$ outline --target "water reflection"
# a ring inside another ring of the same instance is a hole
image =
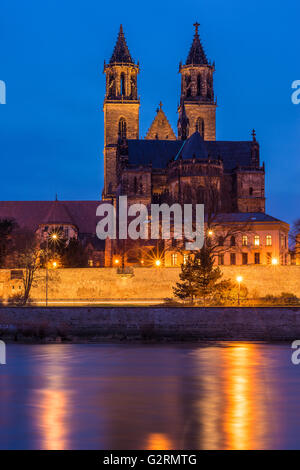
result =
[[[10,365],[5,369],[0,369],[1,407],[5,421],[5,431],[0,427],[0,448],[81,449],[141,449],[158,450],[181,449],[237,449],[295,447],[293,439],[300,429],[299,423],[298,392],[300,380],[297,368],[289,364],[289,346],[267,345],[235,342],[202,346],[177,346],[73,345],[16,346],[10,353]]]
[[[42,372],[45,379],[42,382],[42,388],[34,389],[30,401],[31,406],[34,410],[35,422],[40,439],[40,448],[47,450],[67,450],[71,444],[70,443],[68,437],[70,433],[68,419],[68,414],[71,408],[71,391],[66,387],[65,378],[68,374],[68,363],[64,362],[61,357],[61,350],[60,345],[52,345],[45,348],[44,352],[47,359],[43,364],[43,368]]]

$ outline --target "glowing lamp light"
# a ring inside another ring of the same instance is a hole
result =
[[[242,276],[237,276],[237,278],[236,279],[239,284],[242,282],[243,278]]]
[[[55,260],[52,264],[54,269],[55,268],[57,267],[57,263]]]
[[[213,231],[211,230],[208,231],[208,236],[212,236],[213,235]]]
[[[276,258],[272,258],[272,265],[277,265],[278,263],[278,259]]]
[[[58,238],[57,233],[56,235],[55,233],[51,235],[51,237],[54,241],[55,240]]]
[[[115,259],[115,264],[119,264],[119,259]]]
[[[155,262],[155,264],[158,268],[161,264],[161,262],[158,258]]]

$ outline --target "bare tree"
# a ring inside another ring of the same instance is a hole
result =
[[[292,228],[290,232],[290,237],[292,252],[294,253],[295,257],[299,257],[300,255],[300,218],[294,222],[294,223]]]

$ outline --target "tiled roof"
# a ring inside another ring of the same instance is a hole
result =
[[[98,219],[96,217],[96,210],[101,201],[55,201],[56,206],[53,210],[54,201],[0,201],[0,218],[10,218],[15,220],[20,227],[25,227],[31,230],[36,230],[40,224],[51,223],[58,224],[71,224],[76,226],[81,233],[95,234]],[[67,213],[69,219],[65,218]]]
[[[158,169],[165,168],[170,159],[176,156],[180,149],[182,145],[182,141],[174,140],[176,141],[168,140],[128,140],[128,150],[129,164],[138,165],[147,165],[152,164],[152,167]]]
[[[213,159],[222,158],[224,165],[225,170],[231,170],[238,166],[251,166],[251,155],[252,141],[205,141],[209,156]]]
[[[248,212],[246,213],[220,213],[215,217],[214,222],[220,223],[239,222],[245,223],[266,222],[281,222],[280,220],[262,212]]]
[[[43,220],[42,222],[45,224],[55,224],[59,222],[59,223],[64,224],[76,225],[71,216],[66,205],[56,200],[57,201],[53,201],[46,216]]]
[[[180,140],[175,141],[163,140],[128,140],[128,154],[129,164],[136,165],[148,165],[151,163],[153,168],[166,168],[169,161],[184,152],[184,147],[189,148],[189,142],[192,137],[183,142]],[[204,149],[207,148],[207,155],[213,159],[222,159],[224,164],[224,168],[229,171],[239,166],[251,166],[251,141],[204,141],[204,147],[202,142],[195,138],[192,147],[193,152],[185,152],[185,158],[193,158],[193,154],[201,154],[203,158],[206,153]],[[196,148],[197,141],[199,144],[199,149]],[[187,153],[191,153],[190,157]]]
[[[202,137],[198,131],[194,132],[191,137],[184,142],[184,145],[180,153],[183,159],[190,159],[195,158],[200,159],[202,158],[207,159],[208,155],[207,148],[204,141]]]

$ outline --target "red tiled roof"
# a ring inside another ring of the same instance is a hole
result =
[[[31,230],[36,230],[40,224],[52,223],[57,224],[71,224],[76,226],[80,233],[84,233],[95,234],[96,230],[96,226],[99,219],[96,218],[96,209],[102,201],[0,201],[0,219],[7,218],[14,219],[20,227],[25,227]]]

